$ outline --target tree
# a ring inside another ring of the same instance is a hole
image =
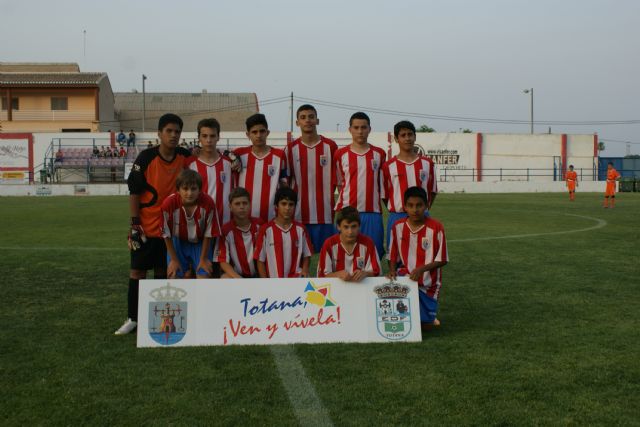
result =
[[[604,151],[605,147],[605,146],[604,142],[598,142],[598,150],[600,151]]]
[[[466,128],[462,130],[462,133],[472,133],[474,132],[470,129]]]
[[[432,133],[436,132],[434,128],[432,128],[425,124],[424,124],[417,128],[416,132],[423,133]]]

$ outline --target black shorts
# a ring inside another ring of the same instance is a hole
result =
[[[166,270],[167,266],[167,253],[164,239],[160,238],[147,238],[147,241],[141,245],[140,249],[134,251],[130,251],[131,255],[131,269],[144,271],[151,270],[162,269]]]

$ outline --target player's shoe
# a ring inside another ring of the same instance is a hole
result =
[[[435,319],[434,319],[433,323],[421,323],[421,330],[424,331],[431,331],[432,329],[439,328],[441,324],[439,320],[437,318]]]
[[[137,325],[137,322],[132,320],[133,319],[128,318],[125,322],[119,329],[114,332],[115,335],[123,335],[128,334],[136,329]]]

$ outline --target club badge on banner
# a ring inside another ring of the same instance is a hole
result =
[[[140,280],[140,288],[137,347],[160,347],[226,345],[342,342],[376,342],[421,341],[417,283],[404,278],[391,282],[384,277],[366,279],[360,283],[348,283],[336,278],[176,280]]]

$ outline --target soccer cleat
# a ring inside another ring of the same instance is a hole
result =
[[[123,335],[128,334],[134,330],[135,330],[137,326],[137,322],[132,320],[133,319],[128,318],[125,322],[119,329],[115,331],[114,335]]]

